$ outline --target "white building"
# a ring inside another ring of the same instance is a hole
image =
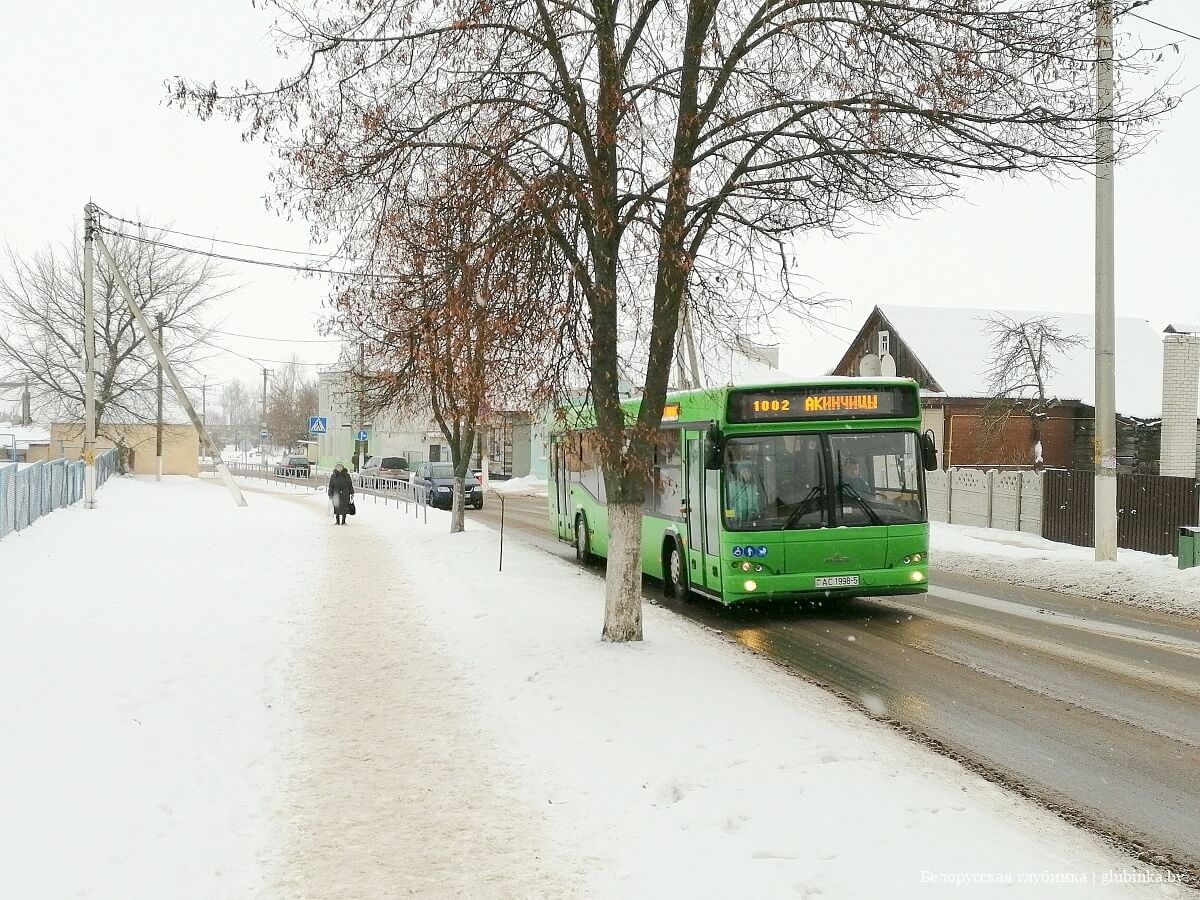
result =
[[[339,460],[354,470],[354,459],[358,435],[365,432],[366,442],[359,447],[367,456],[399,456],[408,460],[410,467],[421,461],[450,459],[448,448],[432,417],[406,416],[394,413],[371,417],[361,416],[347,371],[326,371],[318,374],[318,416],[326,419],[326,434],[317,435],[317,463],[326,469]]]

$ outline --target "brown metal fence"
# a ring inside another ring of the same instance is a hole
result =
[[[1178,527],[1198,524],[1200,520],[1200,486],[1195,479],[1149,475],[1117,474],[1118,542],[1119,547],[1159,554],[1176,554]],[[1043,477],[1043,536],[1051,540],[1086,546],[1094,545],[1094,474],[1090,471],[1046,470]]]

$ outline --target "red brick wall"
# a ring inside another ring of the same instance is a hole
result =
[[[1028,414],[1018,411],[998,425],[989,422],[986,415],[987,405],[985,401],[952,402],[947,404],[944,436],[948,465],[956,467],[1031,466],[1034,461],[1032,452],[1033,436],[1032,422]],[[1047,467],[1072,467],[1075,407],[1056,407],[1049,412],[1042,425],[1043,460]]]

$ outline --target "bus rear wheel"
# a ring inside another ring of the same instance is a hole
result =
[[[688,599],[689,593],[687,582],[687,572],[683,555],[678,541],[672,540],[667,543],[664,555],[664,583],[668,594],[676,599],[683,600]]]
[[[587,526],[586,518],[582,513],[576,516],[575,525],[575,545],[577,561],[585,564],[589,564],[593,561],[593,557],[590,551],[590,544]]]

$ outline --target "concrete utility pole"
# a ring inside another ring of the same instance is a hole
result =
[[[1112,0],[1096,0],[1097,57],[1096,225],[1095,248],[1095,435],[1094,442],[1095,484],[1095,557],[1097,561],[1114,561],[1117,554],[1117,465],[1115,387],[1115,227],[1113,111],[1113,63],[1114,49]]]
[[[126,281],[104,240],[97,234],[95,238],[119,288],[146,341],[154,352],[159,363],[171,383],[181,405],[199,434],[202,448],[207,446],[215,459],[218,473],[229,490],[237,506],[244,508],[247,504],[208,433],[165,356],[143,312],[138,306]]]
[[[95,206],[89,202],[85,207],[84,260],[83,284],[84,294],[84,329],[85,379],[85,429],[83,441],[83,456],[85,463],[84,498],[84,509],[94,509],[96,505],[97,475],[95,465],[96,420],[95,411],[95,349],[93,295],[93,276],[95,228]]]
[[[156,436],[156,481],[161,481],[163,469],[163,369],[161,363],[157,367],[157,413]],[[157,317],[157,334],[159,345],[163,345],[163,318],[160,313]]]
[[[360,342],[358,381],[358,425],[360,430],[365,431],[364,394],[365,354],[365,344]],[[367,441],[358,441],[356,433],[354,471],[360,471],[366,460]]]
[[[267,396],[268,376],[271,370],[265,367],[261,370],[263,378],[262,385],[261,412],[260,447],[265,448],[263,441],[265,440],[263,436],[267,433]]]

